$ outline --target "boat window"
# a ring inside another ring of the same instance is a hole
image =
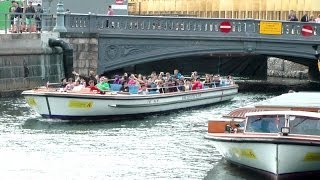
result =
[[[254,116],[248,117],[247,123],[246,126],[246,132],[268,133],[276,133],[280,132],[282,126],[283,128],[285,123],[285,119],[284,115],[263,115],[261,116]]]
[[[296,116],[294,120],[291,120],[289,125],[290,127],[290,134],[296,134],[313,135],[320,135],[320,119],[318,118],[309,117],[301,116]]]

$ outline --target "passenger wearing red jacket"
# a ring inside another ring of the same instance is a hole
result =
[[[203,87],[202,83],[201,82],[199,77],[198,77],[195,82],[194,82],[192,86],[192,90],[202,89]]]
[[[95,85],[95,83],[92,79],[91,81],[90,79],[88,88],[90,88],[90,91],[97,91],[95,92],[100,93],[100,91]]]

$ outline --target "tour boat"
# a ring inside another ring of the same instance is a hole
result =
[[[69,119],[105,119],[109,117],[116,117],[123,115],[132,115],[150,113],[159,112],[178,109],[210,104],[230,100],[238,93],[238,85],[234,84],[222,85],[218,87],[199,89],[195,90],[165,93],[139,94],[112,92],[107,92],[104,94],[99,94],[91,92],[62,92],[45,88],[41,89],[27,90],[22,93],[30,107],[42,116],[50,118]]]
[[[282,110],[278,111],[259,111],[246,113],[244,122],[240,120],[224,119],[208,121],[208,133],[205,137],[212,141],[214,145],[223,156],[228,161],[265,172],[278,177],[295,174],[320,172],[320,113],[303,111],[291,111]]]

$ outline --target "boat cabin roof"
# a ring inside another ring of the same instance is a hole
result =
[[[285,115],[300,116],[304,116],[316,118],[320,118],[320,113],[313,112],[299,111],[261,111],[259,112],[252,112],[246,113],[246,117],[253,116],[257,116],[262,115],[260,116],[267,115]]]
[[[295,92],[293,93],[287,93],[262,101],[256,104],[255,103],[255,107],[299,107],[316,108],[320,108],[320,93],[318,92]]]

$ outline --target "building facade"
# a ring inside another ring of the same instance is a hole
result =
[[[320,13],[320,4],[319,0],[128,0],[129,9],[129,14],[136,15],[167,15],[188,16],[212,18],[249,18],[269,20],[287,20],[290,9],[296,11],[297,16],[300,20],[304,12],[315,17]]]

